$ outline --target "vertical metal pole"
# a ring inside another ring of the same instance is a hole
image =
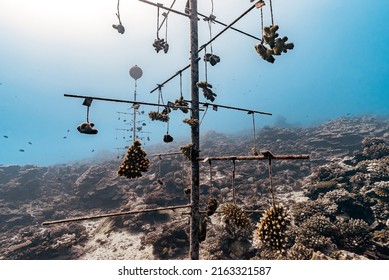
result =
[[[133,141],[135,144],[136,138],[136,117],[137,111],[136,106],[137,108],[136,104],[133,104],[133,109],[134,107],[133,114],[134,114],[133,117]],[[135,84],[134,97],[134,101],[136,101],[137,89],[137,80],[135,80]]]
[[[191,206],[190,239],[190,247],[189,258],[193,260],[199,260],[199,236],[198,234],[200,218],[199,207],[199,163],[196,159],[199,157],[200,139],[199,122],[195,125],[191,126],[191,142],[193,146],[191,158]],[[197,6],[197,0],[190,0],[190,31],[191,53],[191,100],[192,107],[191,114],[191,118],[199,121],[199,91],[196,83],[198,82],[199,78],[198,47],[198,29]]]

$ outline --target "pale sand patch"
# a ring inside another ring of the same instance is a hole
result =
[[[143,246],[141,243],[141,238],[145,235],[141,233],[132,234],[124,230],[111,231],[110,228],[111,224],[105,220],[103,221],[89,221],[84,223],[84,225],[87,229],[89,235],[89,239],[84,247],[79,249],[84,251],[84,253],[80,259],[91,260],[153,260],[154,258],[152,251],[153,247],[150,245]]]

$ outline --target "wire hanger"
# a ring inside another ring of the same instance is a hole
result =
[[[97,134],[98,132],[99,131],[95,128],[93,127],[95,126],[93,122],[89,122],[89,109],[92,103],[93,99],[91,98],[85,98],[83,105],[87,107],[86,118],[86,122],[83,123],[78,126],[77,129],[80,133],[87,134]]]
[[[118,33],[123,34],[124,34],[125,30],[124,26],[122,24],[120,16],[120,0],[118,0],[117,5],[117,11],[116,15],[119,21],[119,24],[117,25],[113,24],[112,27],[118,31]]]

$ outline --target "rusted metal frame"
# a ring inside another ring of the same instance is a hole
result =
[[[200,172],[199,162],[196,160],[199,156],[200,140],[200,126],[198,121],[193,125],[191,127],[191,142],[192,146],[191,157],[191,185],[190,202],[191,206],[190,227],[190,235],[189,258],[193,260],[199,260],[200,243],[199,240],[200,210],[199,208],[200,194],[199,190]],[[191,48],[190,59],[191,63],[190,67],[191,71],[190,77],[191,83],[191,100],[192,104],[191,117],[194,120],[199,120],[199,90],[197,86],[197,83],[199,79],[199,58],[197,50],[198,50],[198,29],[197,6],[197,0],[190,0],[190,7],[191,11],[190,18],[190,42]]]
[[[249,114],[253,114],[253,113],[265,115],[272,115],[272,113],[265,112],[248,109],[237,107],[230,106],[218,104],[205,102],[199,102],[199,104],[200,104],[207,107],[208,106],[213,106],[222,108],[235,110],[247,112]],[[187,102],[192,102],[189,100],[184,100]]]
[[[255,8],[257,4],[254,4],[236,19],[231,23],[228,25],[214,37],[209,41],[205,44],[202,45],[198,50],[198,52],[202,51],[205,48],[215,40],[226,31],[229,29],[242,18],[246,15],[252,10]]]
[[[152,93],[157,90],[161,87],[165,85],[165,84],[169,82],[177,76],[181,74],[184,71],[190,68],[191,64],[190,64],[186,66],[177,72],[172,76],[162,83],[157,85],[157,87],[151,90],[150,93]],[[196,59],[198,59],[198,62],[201,58],[200,57]]]
[[[170,104],[160,104],[148,102],[133,101],[129,100],[124,100],[107,98],[99,97],[85,96],[70,94],[64,94],[65,97],[80,98],[90,98],[94,100],[106,101],[113,102],[124,103],[128,103],[136,105],[143,105],[150,106],[165,107],[181,109],[186,109],[191,110],[191,108],[190,107],[182,106],[177,106],[172,103]]]
[[[159,3],[155,3],[145,0],[138,0],[138,1],[154,6],[168,11],[171,12],[184,16],[189,18],[190,16],[190,15],[183,13],[179,11],[175,10],[174,9],[163,6],[163,4]]]
[[[45,226],[50,225],[63,223],[76,222],[80,221],[98,219],[112,217],[116,217],[120,216],[137,214],[144,213],[155,212],[169,210],[173,210],[186,208],[190,208],[192,206],[190,204],[186,205],[182,205],[174,206],[162,207],[150,209],[137,210],[121,212],[112,213],[97,215],[83,217],[79,217],[66,219],[52,221],[44,222],[41,224]]]
[[[207,162],[210,160],[215,161],[213,160],[225,161],[230,160],[228,161],[237,160],[241,160],[239,161],[248,160],[266,160],[270,158],[268,156],[221,156],[219,157],[199,157],[198,156],[197,161],[202,162]],[[293,160],[308,159],[311,157],[308,155],[298,155],[288,154],[286,155],[273,155],[270,159],[285,160]]]
[[[226,27],[225,28],[209,41],[201,46],[199,49],[193,50],[198,53],[211,43],[222,34],[229,29],[232,29],[232,26],[253,9],[257,6],[254,4],[240,16],[238,18],[228,25],[223,25]],[[151,90],[150,93],[152,93],[158,89],[159,87],[164,85],[173,79],[181,73],[192,66],[189,64],[165,81],[157,86],[157,87]],[[138,0],[147,3],[151,3],[151,2],[143,0]],[[202,59],[198,57],[197,60],[198,60]],[[156,4],[152,3],[152,4],[156,6]],[[196,11],[194,14],[198,14]],[[236,30],[235,27],[234,30]],[[197,21],[197,16],[196,19]],[[258,39],[260,38],[255,38]]]

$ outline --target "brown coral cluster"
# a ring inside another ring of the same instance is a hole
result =
[[[150,111],[149,114],[150,119],[153,121],[158,120],[156,121],[168,122],[170,118],[169,119],[168,111],[164,109],[162,112]]]
[[[242,208],[235,204],[227,203],[229,204],[226,204],[222,205],[221,210],[223,214],[223,219],[226,224],[231,225],[236,228],[236,229],[245,231],[249,228],[251,224],[249,219],[245,213],[244,212]]]
[[[280,55],[283,53],[287,53],[288,50],[292,50],[294,47],[294,43],[287,43],[288,37],[284,36],[283,38],[278,38],[279,34],[277,32],[280,26],[276,25],[271,25],[273,26],[264,27],[263,32],[263,41],[255,46],[257,53],[265,60],[271,63],[274,63],[275,59],[272,55]],[[265,46],[264,43],[268,45],[269,46]]]
[[[127,177],[128,178],[134,178],[141,177],[143,172],[147,172],[150,165],[150,161],[146,157],[147,154],[141,149],[141,144],[137,139],[132,146],[128,150],[127,154],[125,158],[121,164],[118,170],[118,175]]]
[[[272,249],[280,252],[284,252],[285,250],[287,239],[286,232],[290,223],[289,216],[285,207],[281,204],[270,207],[264,212],[262,217],[257,225],[257,227],[254,233],[254,244],[259,247],[262,243]]]

